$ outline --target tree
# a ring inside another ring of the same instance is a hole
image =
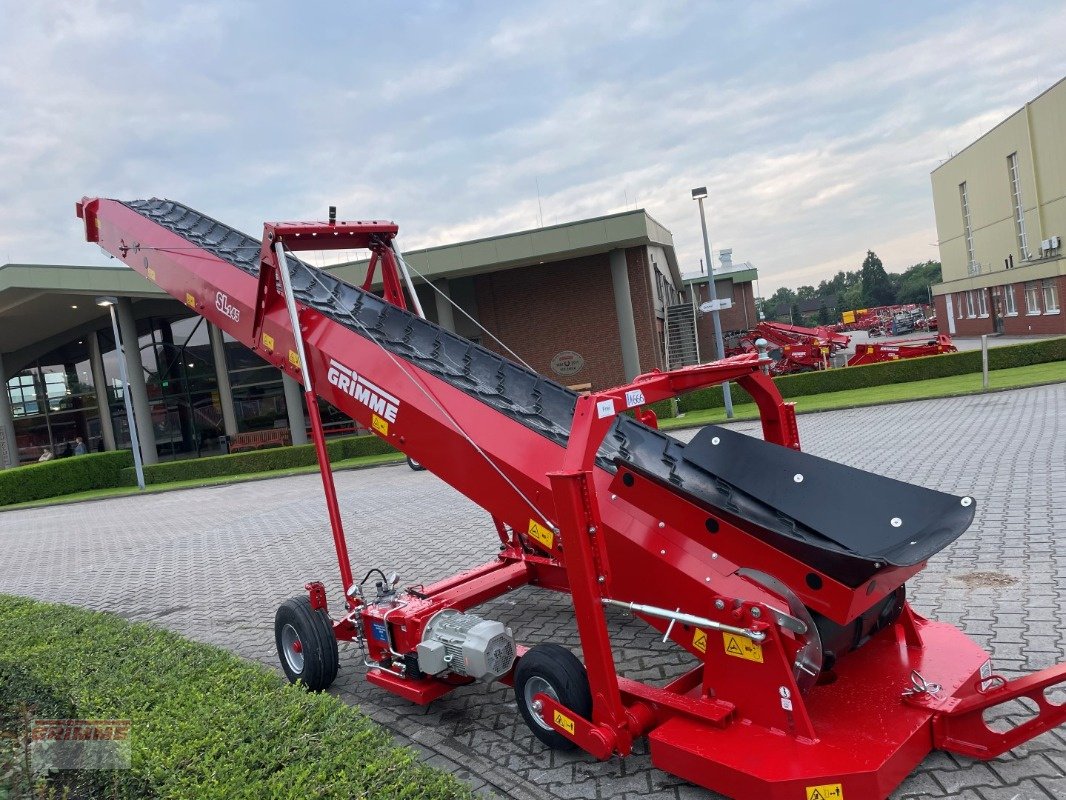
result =
[[[820,325],[828,325],[831,321],[829,310],[824,299],[823,299],[820,304],[818,311],[818,315],[817,320]]]
[[[902,275],[897,300],[900,304],[920,303],[925,304],[930,302],[930,294],[929,287],[933,284],[941,282],[942,278],[940,262],[928,261],[909,267]]]
[[[895,293],[892,282],[884,268],[882,262],[873,251],[869,250],[861,268],[861,277],[862,297],[864,304],[868,307],[873,307],[893,304],[895,300]]]

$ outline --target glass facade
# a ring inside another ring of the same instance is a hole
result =
[[[10,378],[6,388],[11,404],[19,462],[28,463],[39,460],[49,452],[53,458],[73,455],[80,436],[87,452],[102,450],[104,445],[100,425],[96,394],[85,340],[77,340],[46,355]]]
[[[97,392],[104,392],[117,448],[131,447],[117,353],[111,326],[97,330],[106,386],[94,386],[87,338],[61,346],[9,378],[6,390],[11,401],[19,463],[33,463],[48,451],[57,459],[73,455],[80,436],[88,453],[105,450]],[[159,460],[217,455],[228,452],[215,361],[205,319],[181,315],[148,317],[137,319],[138,346]],[[233,338],[223,334],[224,350],[232,392],[238,433],[290,427],[281,373]],[[324,401],[318,403],[327,434],[340,435],[356,432],[355,422]]]

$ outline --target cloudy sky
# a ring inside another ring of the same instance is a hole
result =
[[[695,269],[702,251],[692,186],[708,185],[711,242],[760,267],[762,292],[817,281],[840,268],[857,268],[868,247],[878,251],[891,271],[937,256],[929,181],[931,169],[1066,74],[1066,4],[1053,2],[691,2],[475,2],[355,3],[60,1],[0,0],[0,262],[102,263],[104,257],[81,240],[72,205],[83,195],[175,198],[258,236],[264,219],[320,217],[331,202],[345,215],[396,219],[406,248],[441,244],[642,207],[672,230],[683,269]]]

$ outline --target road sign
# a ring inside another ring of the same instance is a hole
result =
[[[705,302],[699,306],[701,313],[708,313],[717,310],[719,311],[728,309],[732,307],[732,298],[722,298],[711,301]]]

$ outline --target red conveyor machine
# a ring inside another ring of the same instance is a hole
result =
[[[878,476],[800,452],[795,415],[764,370],[769,358],[755,352],[696,367],[642,375],[628,385],[580,396],[527,368],[422,319],[392,222],[336,221],[268,224],[258,241],[176,202],[85,199],[76,205],[88,238],[302,384],[320,463],[341,578],[344,606],[328,608],[324,584],[316,582],[276,611],[276,638],[283,669],[312,690],[326,689],[337,675],[338,639],[363,648],[369,681],[414,703],[427,704],[460,686],[479,681],[512,683],[519,709],[534,735],[551,748],[580,747],[600,759],[629,755],[637,737],[647,737],[656,767],[731,797],[761,800],[866,800],[885,797],[935,748],[983,759],[992,758],[1066,721],[1066,707],[1048,700],[1049,689],[1066,682],[1064,664],[1010,681],[992,673],[987,654],[956,627],[922,618],[906,603],[905,583],[972,524],[976,502]],[[500,551],[490,562],[432,585],[403,589],[395,575],[373,570],[359,583],[352,575],[315,397],[323,398],[488,511]],[[657,431],[649,404],[722,381],[735,381],[753,396],[761,413],[763,440],[708,425],[687,445]],[[570,593],[584,660],[551,641],[521,647],[505,624],[470,613],[479,604],[526,585]],[[694,667],[665,686],[648,685],[617,673],[606,608],[625,608],[689,654]],[[356,288],[295,258],[294,251],[358,249],[372,251],[366,284]],[[1036,703],[1037,713],[1014,728],[992,730],[984,714],[1021,697]],[[383,275],[384,297],[369,291],[377,269]]]

